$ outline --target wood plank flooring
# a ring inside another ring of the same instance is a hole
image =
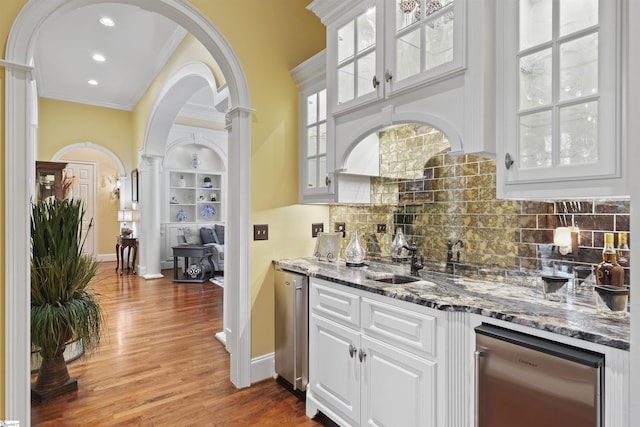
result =
[[[78,379],[79,391],[42,405],[32,402],[32,426],[112,426],[116,425],[163,426],[334,426],[332,422],[322,417],[312,420],[305,416],[304,403],[274,380],[266,380],[245,389],[237,389],[229,380],[229,355],[213,334],[222,330],[223,289],[211,283],[173,283],[171,271],[165,271],[165,279],[145,280],[133,275],[118,276],[115,272],[115,263],[102,263],[93,284],[105,313],[107,327],[100,348],[88,358],[82,358],[68,364],[70,375]]]

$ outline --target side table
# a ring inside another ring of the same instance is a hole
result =
[[[120,268],[120,275],[123,275],[125,269],[124,258],[124,249],[129,247],[129,251],[127,253],[127,259],[126,266],[127,272],[132,272],[130,273],[136,274],[135,268],[137,256],[138,244],[138,239],[129,237],[119,236],[116,243],[116,258],[117,256],[116,273]],[[132,250],[133,252],[133,258],[132,267],[129,266],[129,260]]]
[[[213,246],[201,245],[181,245],[172,247],[173,253],[173,282],[203,282],[207,280],[209,276],[214,270],[214,266],[211,258],[213,254]],[[178,257],[184,257],[184,262],[183,273],[181,277],[179,276]],[[195,264],[189,264],[189,258],[196,260]],[[209,268],[208,272],[203,262],[206,262]]]

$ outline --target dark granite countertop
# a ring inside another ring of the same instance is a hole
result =
[[[456,276],[449,274],[425,270],[420,271],[421,280],[405,284],[390,284],[379,282],[373,279],[387,277],[392,274],[409,275],[409,265],[391,264],[371,262],[365,267],[347,267],[344,262],[329,262],[307,257],[274,261],[275,266],[351,287],[445,311],[465,311],[575,338],[629,351],[630,333],[630,318],[615,320],[596,316],[594,297],[586,288],[571,293],[572,281],[564,285],[570,289],[565,302],[548,301],[543,298],[541,275],[532,273],[520,273],[511,277],[496,274],[496,278]]]

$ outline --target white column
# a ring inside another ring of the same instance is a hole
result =
[[[29,91],[32,79],[29,66],[7,67],[5,73],[6,84],[5,151],[5,252],[6,256],[5,269],[5,353],[4,357],[5,371],[5,420],[19,420],[21,425],[30,426],[30,404],[31,399],[30,380],[30,305],[30,233],[31,201],[34,195],[35,185],[35,142],[36,130],[32,118],[36,108],[27,102],[34,95]]]
[[[250,368],[251,364],[251,259],[250,255],[251,229],[251,112],[249,108],[236,107],[228,112],[226,118],[229,154],[228,171],[227,212],[225,236],[225,260],[224,325],[227,350],[231,354],[230,365],[230,380],[238,387],[245,387],[251,384]]]
[[[163,277],[161,270],[161,250],[162,246],[160,228],[160,218],[162,193],[161,158],[154,156],[143,156],[139,168],[138,186],[139,190],[139,216],[138,220],[139,238],[138,274],[145,279],[151,279]]]

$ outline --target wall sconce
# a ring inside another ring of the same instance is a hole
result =
[[[119,179],[118,179],[115,184],[113,191],[113,194],[119,201],[120,197],[120,190],[121,184]]]
[[[574,249],[578,249],[578,241],[579,229],[576,227],[559,227],[554,230],[554,245],[558,248],[558,252],[562,255],[566,255],[572,253]]]

